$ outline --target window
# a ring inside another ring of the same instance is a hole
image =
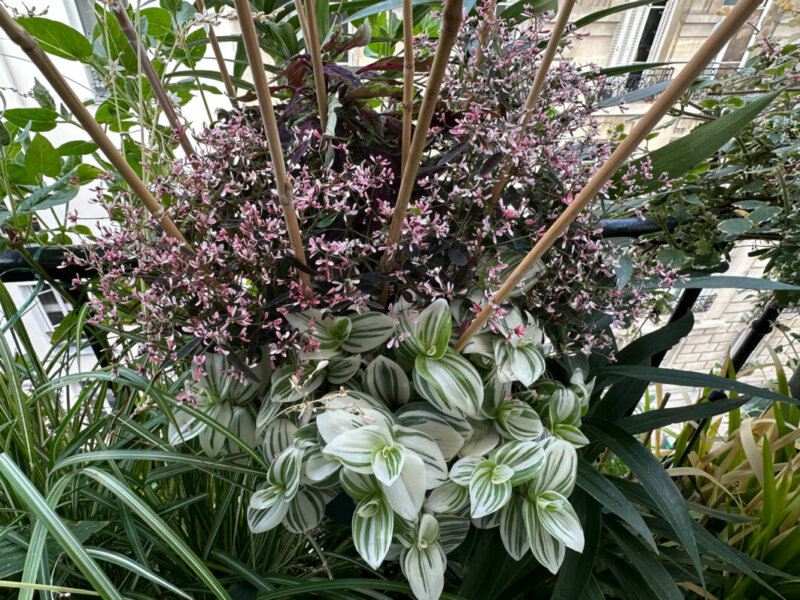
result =
[[[710,76],[721,76],[743,68],[749,57],[748,49],[756,43],[756,36],[763,28],[766,18],[774,0],[764,0],[747,22],[750,24],[744,27],[731,39],[717,56],[705,73]],[[724,6],[730,7],[736,4],[736,0],[724,0]]]
[[[71,308],[62,297],[53,290],[50,286],[47,286],[40,291],[35,301],[35,308],[41,321],[44,325],[45,332],[50,335],[63,320],[66,315],[70,312]],[[21,287],[26,291],[28,295],[33,294],[35,290],[35,286],[31,285],[26,285]]]
[[[669,27],[676,4],[675,0],[664,0],[655,4],[643,6],[632,10],[625,11],[613,37],[608,60],[608,66],[616,66],[625,65],[637,62],[654,62],[662,47],[666,31]]]
[[[91,37],[97,22],[97,18],[94,6],[94,0],[71,0],[75,10],[73,11],[71,20],[77,20],[76,26],[80,30],[87,36]],[[86,65],[85,68],[88,81],[91,88],[95,95],[95,100],[100,100],[108,96],[108,92],[105,84],[102,78],[90,66]],[[69,8],[69,2],[67,4]]]

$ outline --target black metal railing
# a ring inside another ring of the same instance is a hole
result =
[[[618,75],[608,76],[601,84],[598,91],[598,98],[601,103],[613,98],[621,97],[641,90],[645,90],[671,80],[674,72],[674,67],[657,67]],[[660,88],[652,93],[638,100],[650,100],[661,94]]]

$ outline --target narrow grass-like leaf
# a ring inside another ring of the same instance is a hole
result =
[[[115,552],[100,548],[87,548],[86,550],[89,555],[99,560],[120,566],[168,590],[179,597],[189,600],[193,600],[193,597],[171,583],[135,561],[124,555]]]
[[[109,600],[122,600],[123,598],[101,568],[89,555],[81,543],[77,540],[68,527],[60,518],[7,454],[3,452],[0,456],[0,473],[9,485],[25,502],[29,510],[43,525],[64,550],[102,598]]]

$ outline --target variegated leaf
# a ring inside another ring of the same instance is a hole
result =
[[[267,462],[272,462],[276,456],[292,444],[292,436],[297,430],[296,424],[288,417],[278,417],[269,423],[264,430],[264,437],[261,446],[262,454]]]
[[[282,487],[267,485],[256,491],[251,498],[247,513],[248,525],[253,533],[261,533],[272,529],[280,524],[288,512],[290,502],[286,497]]]
[[[529,494],[532,498],[545,491],[555,491],[566,497],[570,495],[574,487],[577,474],[577,455],[574,447],[568,442],[555,438],[550,438],[544,446],[545,458],[544,467],[537,477],[531,481]]]
[[[500,525],[500,515],[501,511],[497,511],[491,514],[478,518],[471,518],[471,522],[476,529],[487,530],[498,528]]]
[[[569,443],[576,448],[579,448],[589,444],[589,439],[581,432],[579,428],[572,425],[556,425],[552,431],[553,435]]]
[[[507,437],[519,440],[533,440],[538,438],[542,435],[544,428],[539,416],[534,409],[527,404],[517,399],[508,399],[501,402],[496,414],[497,423],[503,434]]]
[[[320,446],[318,445],[304,450],[303,463],[303,474],[310,483],[319,483],[326,480],[339,470],[341,463],[333,459],[328,458],[323,454]]]
[[[220,454],[224,447],[226,439],[223,433],[209,427],[207,427],[198,437],[201,447],[207,456],[214,458]],[[218,424],[224,427],[229,428],[233,413],[233,408],[230,402],[226,401],[203,410],[209,417],[214,419]]]
[[[559,424],[572,425],[579,425],[582,407],[579,399],[573,390],[566,388],[559,388],[553,392],[549,399],[548,410],[551,427]]]
[[[469,486],[470,481],[477,466],[484,461],[484,458],[480,456],[467,456],[457,461],[451,468],[449,476],[450,480],[462,486]]]
[[[426,470],[426,489],[432,489],[447,481],[448,473],[447,465],[438,445],[427,435],[420,431],[398,425],[394,425],[393,430],[396,442],[415,453],[423,460]]]
[[[381,445],[373,449],[372,454],[372,463],[373,473],[380,482],[386,485],[392,485],[400,475],[402,469],[408,452],[405,447],[397,443]]]
[[[584,545],[584,535],[580,522],[574,509],[566,498],[557,492],[544,492],[536,498],[536,512],[538,520],[547,532],[565,546],[577,552],[582,552]]]
[[[483,383],[479,374],[473,365],[465,358],[450,348],[440,359],[433,359],[418,354],[413,372],[414,385],[419,393],[439,410],[449,415],[462,416],[473,416],[479,412],[483,398]]]
[[[544,357],[536,346],[532,344],[527,344],[515,346],[499,337],[494,339],[494,354],[499,374],[508,381],[517,381],[527,388],[544,374],[546,367]]]
[[[370,425],[380,425],[388,427],[395,422],[394,416],[374,398],[360,392],[349,390],[344,393],[329,394],[322,398],[321,403],[326,408],[318,414],[316,420],[318,431],[321,438],[328,443],[339,436],[352,431],[358,428]]]
[[[417,545],[403,551],[401,558],[402,571],[408,580],[416,600],[438,600],[443,590],[444,584],[444,574],[446,567],[446,560],[444,552],[439,544],[422,548]]]
[[[393,444],[393,440],[390,431],[383,425],[369,425],[340,434],[325,446],[322,451],[324,455],[338,460],[346,467],[351,470],[362,473],[373,473],[372,461],[373,451],[376,447]]]
[[[364,388],[366,392],[379,399],[388,406],[402,406],[409,401],[411,393],[410,383],[407,375],[399,364],[383,356],[377,356],[366,368],[363,379]]]
[[[168,430],[168,440],[171,445],[177,446],[198,436],[207,428],[207,425],[189,413],[181,410],[177,410],[174,415],[175,424],[170,422]]]
[[[403,426],[423,432],[436,442],[440,449],[445,460],[449,461],[461,450],[465,442],[472,434],[472,427],[466,419],[458,419],[448,416],[426,403],[422,402],[415,402],[402,407],[397,413],[398,421]]]
[[[461,449],[460,454],[463,456],[484,456],[494,449],[499,443],[501,439],[499,435],[495,429],[480,429],[476,428],[465,445]]]
[[[377,569],[386,557],[391,544],[394,531],[394,512],[380,495],[371,495],[361,499],[354,512],[352,522],[352,532],[354,545],[361,556],[370,567]]]
[[[513,472],[511,479],[512,486],[532,479],[538,475],[544,467],[546,456],[541,444],[537,442],[516,440],[505,443],[490,455],[490,459],[499,464],[505,465],[511,468]]]
[[[432,491],[426,500],[424,506],[427,511],[434,513],[454,513],[462,509],[468,503],[468,487],[456,483],[452,481],[448,481],[443,484]]]
[[[323,518],[325,513],[325,498],[321,491],[306,486],[302,486],[290,504],[286,515],[283,521],[284,526],[290,531],[294,533],[301,534],[305,533],[313,529],[319,525]]]
[[[439,536],[438,541],[446,555],[456,549],[464,540],[469,531],[471,523],[469,519],[461,516],[449,515],[437,515],[437,519],[439,527]]]
[[[272,463],[267,474],[267,480],[271,485],[283,488],[286,499],[289,500],[296,494],[300,481],[300,470],[302,455],[302,451],[293,447],[289,447],[280,454]]]
[[[450,310],[447,300],[439,298],[427,307],[418,315],[414,331],[414,335],[424,355],[436,359],[444,355],[449,345],[452,325],[452,319]]]
[[[522,516],[531,550],[537,561],[554,574],[558,572],[565,555],[565,546],[551,535],[539,521],[535,505],[531,500],[525,499],[522,504]]]
[[[391,485],[380,484],[385,498],[394,511],[402,518],[413,521],[417,518],[425,498],[425,487],[426,475],[424,462],[414,453],[409,451],[399,478]]]
[[[518,495],[514,495],[509,502],[500,512],[500,531],[501,539],[508,554],[516,561],[520,561],[530,548],[530,545],[523,517],[523,506],[525,499]]]
[[[327,371],[327,377],[330,384],[337,385],[341,385],[351,380],[359,370],[361,363],[361,355],[350,356],[350,357],[331,359],[328,364]]]
[[[394,332],[394,321],[390,315],[374,312],[368,312],[360,314],[348,316],[352,326],[347,339],[340,343],[340,348],[351,354],[363,354],[375,349],[387,342]]]
[[[282,403],[298,401],[314,391],[321,385],[325,378],[323,369],[318,369],[315,363],[310,362],[298,368],[288,364],[274,372],[268,397],[272,403]]]
[[[360,500],[368,496],[381,493],[381,487],[373,475],[367,475],[354,472],[343,468],[338,476],[343,489],[350,497],[356,500]]]
[[[494,513],[503,507],[510,500],[512,488],[510,480],[513,475],[512,469],[506,465],[498,464],[493,461],[487,460],[477,465],[470,480],[469,491],[470,496],[471,514],[473,518],[479,518]]]

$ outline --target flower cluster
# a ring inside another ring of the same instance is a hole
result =
[[[315,310],[291,314],[290,321],[302,339],[315,342],[318,350],[301,354],[268,374],[265,370],[245,384],[230,371],[221,355],[212,355],[204,364],[205,374],[193,385],[200,399],[196,409],[177,408],[169,440],[176,445],[198,436],[202,448],[212,456],[222,452],[226,437],[211,429],[197,411],[220,422],[258,450],[269,465],[265,480],[251,497],[247,520],[255,534],[281,525],[293,532],[306,533],[320,526],[327,503],[343,492],[353,500],[352,530],[355,547],[367,564],[376,569],[386,560],[398,561],[418,600],[436,600],[442,592],[448,553],[460,545],[471,527],[498,528],[506,550],[517,561],[530,550],[538,561],[555,574],[563,560],[566,547],[581,552],[584,532],[569,499],[577,474],[577,448],[589,442],[578,428],[592,390],[578,370],[567,383],[545,379],[544,335],[529,315],[513,309],[498,320],[498,331],[481,333],[461,355],[450,348],[455,322],[447,301],[441,298],[421,311],[404,303],[391,315],[368,311],[328,319]],[[402,338],[389,353],[384,348],[387,339]]]
[[[524,103],[547,33],[548,19],[538,17],[514,28],[487,15],[488,36],[479,59],[474,51],[478,21],[468,19],[453,53],[442,95],[442,110],[434,123],[404,227],[394,272],[382,273],[380,261],[399,183],[393,99],[378,110],[365,99],[387,88],[386,65],[364,68],[361,74],[331,73],[334,104],[328,131],[322,136],[309,120],[312,90],[303,91],[302,60],[284,71],[293,96],[279,111],[296,207],[308,261],[302,268],[292,254],[258,111],[231,112],[202,134],[199,155],[173,164],[170,174],[157,180],[155,191],[194,250],[190,252],[159,233],[156,221],[134,207],[125,192],[100,197],[117,227],[105,227],[96,252],[87,259],[101,272],[93,317],[123,328],[138,324],[150,363],[160,364],[204,351],[232,352],[251,358],[303,350],[284,315],[314,307],[334,316],[345,309],[368,310],[384,280],[391,283],[392,298],[472,298],[475,310],[492,294],[608,155],[610,146],[598,138],[593,117],[595,72],[581,71],[562,56],[552,68],[526,128],[521,125]],[[578,220],[538,266],[520,291],[523,306],[541,321],[559,352],[587,351],[607,343],[598,321],[622,327],[651,309],[653,296],[627,283],[640,278],[669,278],[675,275],[657,266],[648,272],[598,236],[596,220],[589,213]],[[509,175],[497,203],[491,200],[492,189],[504,166]],[[299,267],[310,272],[314,290],[305,292],[296,281]],[[432,49],[430,41],[418,40],[420,60]],[[646,163],[628,178],[649,176]],[[393,141],[379,138],[384,129]]]

